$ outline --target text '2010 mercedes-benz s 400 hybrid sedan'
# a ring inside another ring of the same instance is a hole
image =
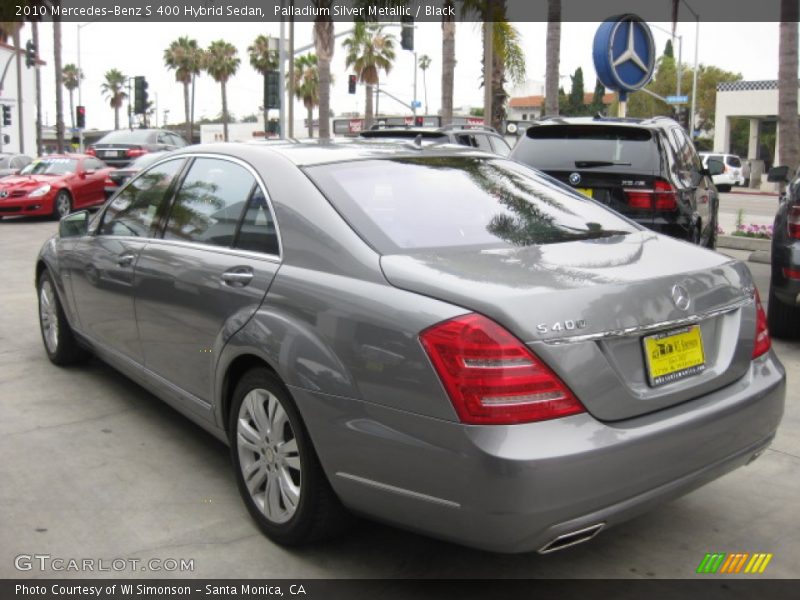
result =
[[[196,146],[168,155],[133,178],[92,218],[84,211],[61,220],[59,234],[43,246],[36,267],[41,329],[47,355],[60,366],[93,352],[229,444],[239,490],[250,513],[267,536],[283,544],[307,543],[336,533],[355,513],[470,546],[502,552],[551,551],[590,539],[602,529],[691,490],[755,459],[772,440],[783,412],[786,374],[771,348],[765,316],[748,269],[741,262],[652,232],[527,166],[465,148],[358,142],[350,144],[261,143]]]

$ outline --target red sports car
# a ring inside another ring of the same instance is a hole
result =
[[[76,154],[46,156],[36,160],[27,166],[17,175],[0,179],[0,218],[15,215],[33,216],[38,215],[50,215],[58,219],[68,214],[73,210],[101,204],[105,201],[104,185],[107,176],[113,169],[95,157]]]

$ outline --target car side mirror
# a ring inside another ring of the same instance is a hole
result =
[[[59,223],[59,238],[81,237],[87,233],[90,215],[89,211],[83,210],[66,216],[61,219]]]
[[[720,161],[716,159],[708,159],[706,168],[708,175],[713,176],[718,175],[724,172],[724,164]]]
[[[772,167],[768,172],[768,181],[770,182],[785,183],[789,181],[789,170],[788,166],[778,166],[776,167]]]

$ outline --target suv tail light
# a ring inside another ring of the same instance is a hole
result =
[[[800,205],[795,205],[790,207],[787,217],[788,223],[788,233],[791,238],[796,239],[800,239]]]
[[[649,210],[652,209],[663,211],[677,209],[677,198],[676,191],[670,183],[662,179],[656,179],[652,189],[625,189],[624,191],[628,205],[632,208]]]
[[[771,341],[767,324],[767,318],[761,302],[758,290],[756,288],[755,292],[756,314],[756,322],[755,343],[752,355],[753,360],[767,352],[771,346]]]
[[[127,150],[125,155],[129,158],[136,158],[148,153],[148,150],[144,149],[140,147],[135,147]]]
[[[461,421],[468,424],[510,424],[546,420],[585,412],[584,407],[561,380],[520,341],[500,325],[484,316],[472,313],[440,323],[422,332],[420,339],[438,374]]]

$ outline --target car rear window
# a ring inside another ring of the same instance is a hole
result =
[[[602,170],[627,171],[652,171],[659,168],[659,156],[657,147],[650,130],[627,126],[596,125],[547,125],[530,127],[526,132],[525,137],[515,148],[513,154],[514,158],[537,168],[545,170],[565,170],[594,168]]]
[[[512,161],[471,156],[430,156],[339,163],[306,168],[306,172],[350,225],[374,248],[382,254],[429,248],[471,246],[524,246],[612,236],[636,231],[635,226],[593,201],[550,178]]]
[[[117,143],[152,143],[155,137],[155,133],[147,130],[135,130],[120,130],[111,132],[98,141],[98,144]]]
[[[727,160],[726,161],[728,166],[735,167],[737,168],[742,166],[741,160],[740,160],[738,156],[727,156]]]

